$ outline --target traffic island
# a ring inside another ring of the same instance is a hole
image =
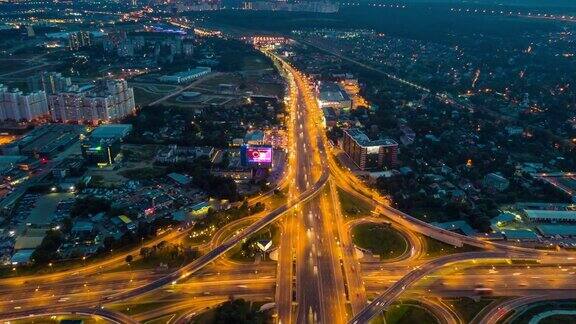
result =
[[[396,259],[408,252],[408,244],[406,239],[390,225],[386,224],[365,223],[357,225],[352,228],[352,234],[354,245],[365,252],[370,252],[373,256],[378,257],[382,260]]]

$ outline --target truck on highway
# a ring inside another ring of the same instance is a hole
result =
[[[474,289],[475,294],[480,296],[484,296],[491,295],[493,294],[493,290],[492,288],[482,287],[478,287]]]

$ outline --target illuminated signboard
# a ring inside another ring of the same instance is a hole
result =
[[[252,163],[272,163],[272,148],[270,147],[260,146],[262,147],[247,147],[246,150],[246,156],[247,162]]]
[[[368,146],[367,149],[367,154],[378,154],[379,152],[380,146]]]

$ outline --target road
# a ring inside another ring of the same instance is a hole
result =
[[[411,285],[437,269],[456,262],[464,262],[466,261],[475,262],[482,259],[491,260],[508,257],[505,252],[471,252],[452,255],[448,255],[431,261],[421,266],[416,268],[390,286],[384,293],[377,297],[367,306],[353,317],[349,322],[353,324],[362,323],[366,323],[386,309]]]
[[[348,299],[350,303],[352,312],[349,316],[358,312],[363,308],[367,301],[365,288],[360,269],[360,264],[356,257],[356,248],[352,240],[350,228],[344,223],[345,219],[341,209],[340,202],[336,187],[333,181],[329,181],[329,185],[331,202],[333,207],[333,213],[335,221],[339,240],[338,244],[341,250],[340,263],[342,268],[342,272],[346,277],[345,279]]]
[[[334,227],[332,196],[324,192],[306,204],[300,203],[295,214],[288,218],[284,227],[279,257],[278,284],[277,294],[278,302],[278,315],[280,323],[310,323],[314,322],[337,323],[344,323],[346,319],[346,296],[344,279],[340,264],[340,253],[338,247],[337,231]],[[319,128],[320,122],[319,110],[307,79],[279,57],[265,52],[270,55],[289,82],[289,103],[291,107],[290,123],[291,127],[289,133],[292,140],[290,148],[291,156],[289,162],[290,168],[295,169],[295,180],[291,188],[289,200],[294,200],[295,196],[307,190],[316,179],[326,172],[326,166],[322,162],[326,159],[325,136],[323,129]],[[297,307],[293,315],[292,298],[295,294]],[[295,274],[295,291],[292,283]]]
[[[576,291],[572,290],[566,291],[557,291],[555,290],[542,295],[525,296],[511,299],[495,305],[494,307],[490,307],[476,316],[471,323],[476,324],[488,324],[497,323],[512,311],[527,305],[539,302],[563,299],[573,299],[576,294]]]
[[[94,316],[105,320],[110,323],[127,324],[136,324],[140,322],[134,320],[130,317],[119,312],[115,312],[107,310],[90,308],[64,308],[57,311],[46,313],[38,313],[33,316],[26,315],[10,317],[6,318],[6,321],[27,320],[34,318],[44,318],[49,316],[62,315],[81,315],[90,317]]]
[[[278,319],[278,323],[292,323],[293,307],[293,302],[295,298],[295,280],[294,276],[295,268],[295,246],[298,239],[296,230],[297,222],[297,218],[300,214],[296,208],[284,217],[278,251],[277,270],[277,280],[275,298]],[[287,70],[284,63],[280,60],[274,59],[273,61],[277,69],[287,81],[288,85],[288,111],[290,116],[287,128],[288,143],[291,143],[290,152],[296,152],[296,146],[292,144],[299,135],[296,130],[296,115],[298,112],[298,90],[296,86],[294,78]],[[291,179],[288,195],[288,201],[293,203],[293,197],[297,196],[298,190],[295,180]],[[288,167],[290,170],[294,169],[296,156],[294,154],[289,154],[289,162]]]
[[[321,322],[326,323],[343,323],[347,320],[346,307],[346,293],[344,277],[340,264],[340,255],[338,235],[335,225],[332,196],[326,190],[321,195],[302,208],[299,212],[297,226],[296,261],[296,295],[297,305],[296,322],[301,323]],[[296,155],[295,164],[297,172],[296,181],[296,186],[299,191],[308,188],[311,180],[319,176],[321,170],[325,170],[326,150],[326,140],[324,131],[321,127],[321,119],[314,95],[308,80],[304,75],[287,65],[287,69],[294,79],[298,94],[297,103],[295,144],[298,151]]]

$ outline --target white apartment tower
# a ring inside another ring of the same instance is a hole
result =
[[[27,94],[23,94],[23,92],[17,89],[11,91],[4,85],[0,84],[0,120],[31,121],[44,115],[48,115],[48,103],[45,91],[38,91]]]
[[[72,89],[72,91],[64,92],[49,96],[49,104],[53,120],[64,122],[89,122],[93,123],[104,122],[108,122],[120,119],[134,112],[135,105],[133,89],[128,87],[126,80],[99,80],[94,88],[90,89]]]

